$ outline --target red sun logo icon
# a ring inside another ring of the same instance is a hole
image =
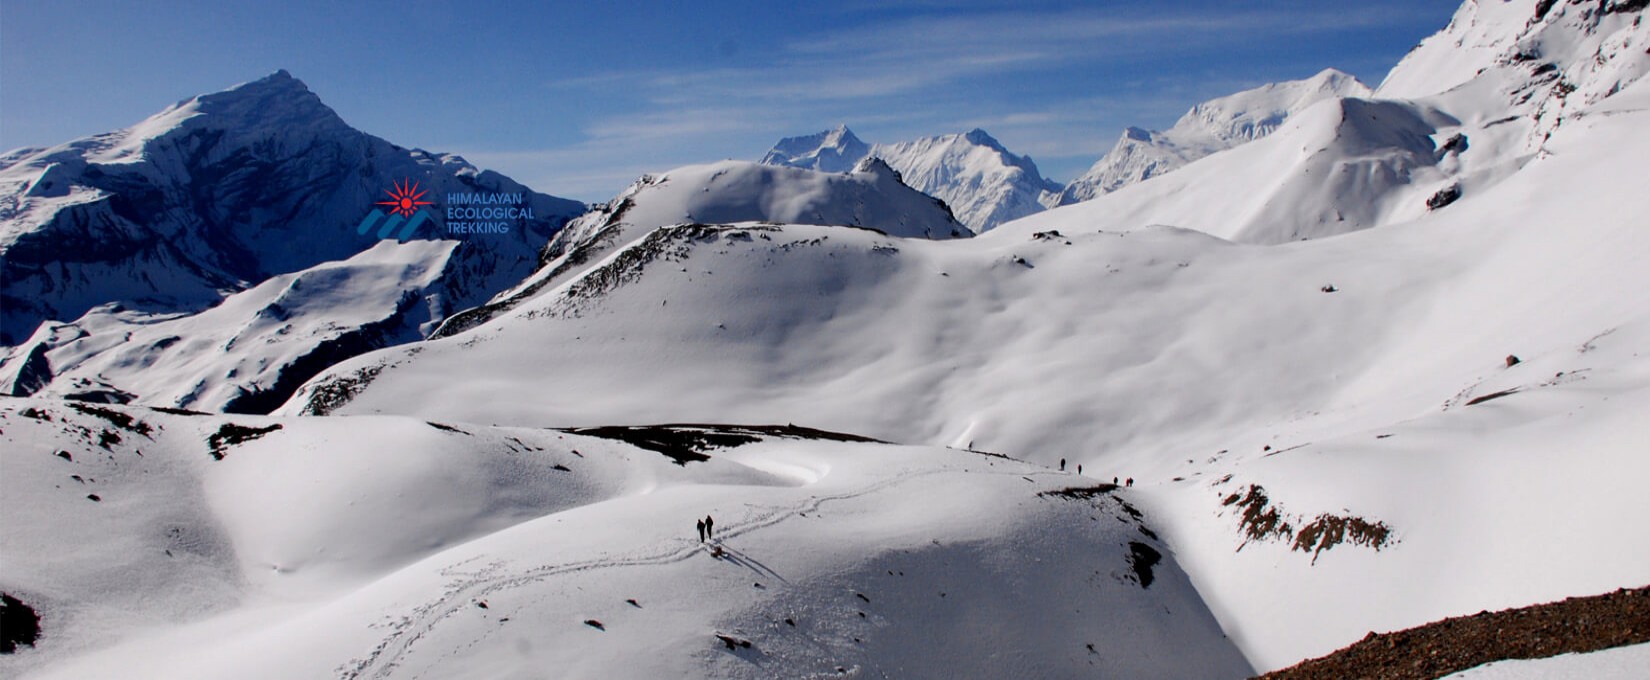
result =
[[[392,200],[376,202],[377,205],[391,206],[390,211],[403,217],[410,217],[417,211],[420,206],[432,205],[432,202],[418,200],[427,192],[418,190],[418,184],[406,179],[404,183],[396,183],[395,190],[385,190]]]

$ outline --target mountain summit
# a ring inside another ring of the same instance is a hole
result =
[[[536,217],[512,232],[473,243],[478,289],[504,285],[530,271],[538,248],[583,204],[534,192],[501,174],[477,169],[458,156],[407,149],[351,128],[299,80],[280,70],[264,78],[182,101],[131,127],[42,149],[19,149],[0,156],[0,288],[0,346],[22,342],[43,320],[71,321],[95,306],[111,302],[153,311],[198,310],[273,276],[351,257],[376,243],[376,234],[357,235],[357,225],[397,183],[414,183],[433,198],[456,192],[498,192],[522,195]],[[442,237],[432,226],[414,238]]]
[[[1002,223],[1040,211],[1042,198],[1060,190],[1060,186],[1043,177],[1030,157],[1013,154],[981,128],[962,133],[921,138],[907,142],[867,145],[844,126],[811,135],[785,138],[764,156],[762,164],[791,166],[830,172],[848,172],[864,157],[877,156],[900,173],[907,185],[947,202],[959,221],[980,234]]]
[[[760,162],[766,165],[779,165],[809,169],[825,172],[848,172],[854,169],[858,161],[871,154],[871,147],[862,141],[844,124],[832,129],[811,135],[784,138],[769,151]]]
[[[0,158],[0,389],[7,393],[244,412],[267,410],[313,373],[360,352],[418,339],[448,314],[476,305],[532,271],[538,250],[583,204],[531,191],[499,173],[479,170],[457,156],[407,149],[353,129],[301,82],[283,70],[258,80],[179,102],[129,128],[42,149],[18,149]],[[514,221],[508,234],[448,235],[433,218],[406,243],[382,242],[377,233],[358,228],[392,189],[415,186],[437,211],[450,194],[484,193],[517,196],[533,217]]]
[[[1131,184],[1164,174],[1205,156],[1264,137],[1277,129],[1291,116],[1324,99],[1369,96],[1370,89],[1350,75],[1334,69],[1327,69],[1310,78],[1270,84],[1204,102],[1193,107],[1167,131],[1154,131],[1133,127],[1127,128],[1112,149],[1098,160],[1086,173],[1066,186],[1060,193],[1056,204],[1065,205],[1088,200]]]

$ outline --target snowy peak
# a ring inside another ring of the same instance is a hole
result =
[[[906,142],[866,145],[843,126],[817,134],[783,139],[763,159],[761,164],[790,166],[832,172],[849,172],[861,158],[880,157],[912,187],[946,202],[959,220],[978,234],[1001,223],[1040,211],[1042,196],[1061,187],[1043,177],[1030,157],[1014,155],[983,129],[976,128],[964,133],[926,137]]]
[[[192,109],[211,116],[221,124],[237,123],[248,124],[305,119],[342,120],[301,81],[283,69],[263,78],[240,84],[219,92],[200,95],[179,103],[173,109]]]
[[[739,223],[797,224],[870,229],[895,237],[939,240],[971,237],[973,233],[955,219],[946,203],[908,187],[901,179],[901,173],[877,157],[862,158],[845,174],[731,160],[679,168],[659,176],[643,176],[611,201],[573,220],[540,252],[538,270],[481,307],[453,316],[431,336],[447,337],[481,325],[557,286],[599,266],[605,258],[668,227],[701,224],[721,225]]]
[[[682,223],[711,223],[762,222],[871,228],[895,236],[944,239],[968,235],[941,203],[906,186],[896,170],[877,158],[861,159],[849,174],[829,173],[735,161],[689,166],[671,171],[653,183],[642,186],[632,193],[625,220],[648,229]]]
[[[1568,114],[1621,92],[1650,72],[1650,26],[1643,20],[1647,4],[1641,0],[1514,0],[1500,3],[1465,2],[1447,28],[1421,42],[1388,74],[1376,94],[1384,98],[1435,98],[1467,115],[1506,115],[1509,108],[1537,121],[1527,137],[1536,148]]]
[[[903,185],[903,178],[899,172],[888,165],[885,161],[878,157],[871,156],[862,159],[854,166],[851,172],[855,174],[868,174],[881,179],[890,179]]]
[[[134,162],[147,157],[196,151],[200,143],[188,137],[207,131],[228,136],[220,144],[239,147],[253,138],[280,140],[311,140],[320,135],[338,135],[353,132],[343,120],[302,82],[283,69],[266,77],[237,85],[223,91],[196,96],[179,102],[127,129],[95,136],[50,149],[46,154],[54,161],[86,161],[110,163]]]
[[[1216,139],[1234,145],[1263,137],[1275,130],[1291,115],[1325,99],[1345,97],[1368,97],[1371,93],[1370,89],[1351,75],[1334,69],[1326,69],[1309,79],[1266,84],[1260,87],[1198,104],[1185,114],[1171,130],[1198,129]]]
[[[265,128],[279,126],[323,127],[336,129],[347,127],[342,119],[302,82],[283,69],[263,78],[238,85],[224,91],[197,96],[178,105],[177,109],[198,111],[203,117],[203,121],[215,128]]]
[[[871,148],[858,138],[844,124],[832,129],[811,135],[783,138],[760,162],[766,165],[779,165],[810,169],[825,172],[846,172],[852,170],[857,162],[869,154]]]
[[[962,139],[972,144],[992,149],[1004,154],[1008,153],[1001,143],[984,130],[976,127],[961,135]],[[1024,160],[1019,157],[1009,154],[1012,159],[1019,160]]]
[[[1129,185],[1167,173],[1205,156],[1265,137],[1280,127],[1288,118],[1325,99],[1370,96],[1369,88],[1350,75],[1334,69],[1326,69],[1307,79],[1274,83],[1204,102],[1193,107],[1169,130],[1160,132],[1133,127],[1126,128],[1116,144],[1084,174],[1063,189],[1056,203],[1063,205],[1086,201]]]
[[[531,271],[539,249],[569,217],[583,211],[583,204],[533,192],[498,173],[482,171],[456,156],[407,149],[349,127],[299,80],[284,71],[225,90],[184,100],[131,127],[46,148],[7,153],[0,174],[0,280],[0,346],[22,341],[43,321],[70,322],[99,305],[116,302],[158,313],[195,312],[273,276],[351,257],[379,242],[380,236],[357,227],[395,185],[415,184],[437,203],[450,194],[503,193],[519,196],[533,214],[511,225],[508,232],[472,237],[486,242],[460,249],[459,259],[470,262],[446,289],[459,294],[446,302],[465,306],[479,303]],[[408,238],[446,238],[438,213]]]
[[[1147,182],[1131,184],[1082,204],[1062,207],[1049,215],[1007,227],[1014,231],[1059,229],[1062,233],[1083,228],[1133,230],[1161,224],[1193,229],[1227,240],[1268,245],[1333,236],[1413,218],[1430,211],[1429,198],[1453,185],[1460,176],[1465,136],[1457,139],[1460,122],[1442,110],[1411,102],[1349,98],[1320,102],[1290,117],[1279,129],[1260,139],[1207,157],[1186,159],[1187,165]],[[1163,161],[1165,151],[1184,151],[1168,133],[1155,133],[1126,147],[1132,161]]]
[[[1377,92],[1382,97],[1413,98],[1437,94],[1461,85],[1503,57],[1525,31],[1546,18],[1555,3],[1551,0],[1525,0],[1485,3],[1468,0],[1459,7],[1446,28],[1425,39],[1409,52],[1379,85]]]

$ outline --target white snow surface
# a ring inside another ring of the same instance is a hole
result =
[[[1569,654],[1540,659],[1498,661],[1446,676],[1446,680],[1639,680],[1645,677],[1646,669],[1650,669],[1650,644],[1638,644],[1580,654]]]
[[[883,205],[893,170],[837,175],[728,162],[645,179],[550,243],[531,276],[428,341],[357,356],[308,381],[273,417],[185,416],[106,406],[157,426],[101,445],[112,416],[43,400],[0,400],[0,587],[43,609],[43,644],[0,662],[0,673],[41,676],[499,677],[549,667],[573,677],[1045,676],[1238,677],[1325,654],[1376,631],[1650,584],[1650,537],[1632,523],[1650,514],[1650,299],[1650,193],[1642,189],[1650,126],[1644,11],[1618,2],[1467,2],[1450,27],[1411,53],[1373,96],[1328,97],[1290,115],[1270,134],[1083,203],[1040,212],[964,240],[867,224],[862,206]],[[797,423],[899,444],[769,438],[684,465],[624,444],[541,428],[666,423]],[[1098,479],[1133,478],[1133,486],[1086,501],[1036,495],[1096,482],[1056,470],[1063,464]],[[283,428],[213,456],[204,441],[226,423]],[[705,512],[718,516],[725,556],[704,555],[688,525]],[[1164,554],[1150,589],[1129,580],[1135,541]],[[713,634],[753,643],[728,650]],[[960,450],[1003,451],[1024,463]],[[1465,68],[1445,64],[1456,42]]]
[[[1085,481],[1074,474],[962,450],[768,436],[680,466],[664,455],[612,440],[534,428],[505,428],[394,417],[273,418],[175,415],[122,406],[78,408],[49,400],[0,400],[1,476],[0,586],[41,613],[44,636],[36,646],[0,660],[7,677],[62,678],[527,677],[551,668],[569,678],[1062,676],[1237,677],[1250,671],[1164,549],[1146,584],[1133,555],[1163,547],[1131,514],[1124,491],[1085,500],[1038,495]],[[276,431],[213,451],[208,439],[228,423]],[[711,545],[698,542],[693,521],[708,514],[716,519]],[[107,447],[93,445],[107,430],[121,438]],[[117,427],[109,412],[137,420]]]
[[[1129,185],[1168,173],[1202,157],[1258,139],[1272,133],[1290,117],[1325,99],[1369,96],[1370,89],[1352,76],[1334,69],[1327,69],[1307,79],[1274,83],[1204,102],[1193,107],[1168,130],[1155,131],[1132,127],[1126,129],[1112,149],[1104,155],[1085,173],[1065,186],[1051,204],[1066,205],[1089,200]]]
[[[983,130],[921,138],[905,142],[865,144],[844,125],[817,134],[783,139],[760,161],[764,164],[806,168],[828,172],[844,172],[865,158],[878,157],[900,173],[906,184],[944,201],[961,221],[976,233],[987,231],[1002,223],[1043,210],[1044,200],[1060,190],[1060,186],[1041,176],[1034,162],[1027,156],[1016,156]]]
[[[621,197],[631,202],[624,215],[625,222],[644,230],[685,223],[723,223],[752,221],[861,227],[875,229],[894,236],[944,239],[970,236],[938,202],[901,182],[901,175],[873,159],[863,159],[847,173],[822,172],[731,160],[680,168],[656,177],[643,178]]]
[[[110,305],[95,309],[72,323],[44,323],[34,336],[0,358],[0,388],[12,394],[105,401],[92,395],[108,395],[124,402],[216,412],[268,411],[317,370],[338,359],[382,346],[422,339],[439,316],[439,285],[458,241],[384,241],[346,261],[324,263],[297,273],[279,275],[197,314],[153,314]],[[26,386],[30,354],[43,355],[51,375],[46,385]],[[303,374],[302,364],[322,362]]]
[[[660,227],[699,223],[732,222],[794,223],[870,229],[895,236],[937,239],[966,238],[973,234],[955,219],[944,203],[904,185],[898,173],[875,157],[865,157],[844,174],[729,160],[680,168],[658,176],[643,176],[605,206],[599,206],[574,220],[553,237],[540,255],[539,269],[515,285],[497,294],[488,304],[447,320],[435,335],[451,335],[504,313],[549,287],[582,275],[619,249],[634,244]]]
[[[1279,668],[1354,642],[1370,630],[1396,630],[1455,615],[1549,601],[1650,582],[1650,541],[1622,529],[1622,519],[1650,514],[1650,499],[1635,487],[1650,469],[1650,425],[1637,415],[1650,408],[1650,307],[1646,303],[1650,197],[1638,187],[1640,159],[1650,157],[1650,87],[1642,80],[1562,116],[1534,154],[1526,150],[1529,120],[1492,124],[1504,73],[1432,101],[1329,99],[1288,120],[1275,134],[1093,201],[1025,218],[973,239],[940,243],[822,227],[743,224],[658,230],[466,334],[349,361],[303,388],[283,412],[390,413],[531,425],[694,421],[795,422],[909,443],[968,445],[1050,464],[1061,458],[1083,463],[1091,475],[1134,477],[1212,611],[1257,669]],[[1346,543],[1318,553],[1290,549],[1293,535],[1245,541],[1230,495],[1261,486],[1293,531],[1324,517],[1379,523],[1390,531],[1380,548]],[[1297,243],[1295,209],[1362,208],[1367,228]],[[1432,171],[1467,185],[1460,200],[1436,210],[1391,197],[1425,198],[1433,185],[1413,186]],[[1468,128],[1469,148],[1437,154],[1434,139]],[[1363,172],[1364,180],[1329,185],[1296,175]],[[1268,181],[1282,199],[1252,204]],[[1410,182],[1380,184],[1404,167]]]

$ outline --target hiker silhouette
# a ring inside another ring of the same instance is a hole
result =
[[[702,544],[706,538],[706,525],[705,520],[701,519],[696,522],[699,539]]]
[[[1063,472],[1066,467],[1066,461],[1063,457],[1059,462],[1059,470]]]
[[[703,521],[705,535],[707,539],[714,540],[713,531],[714,520],[709,514]]]

